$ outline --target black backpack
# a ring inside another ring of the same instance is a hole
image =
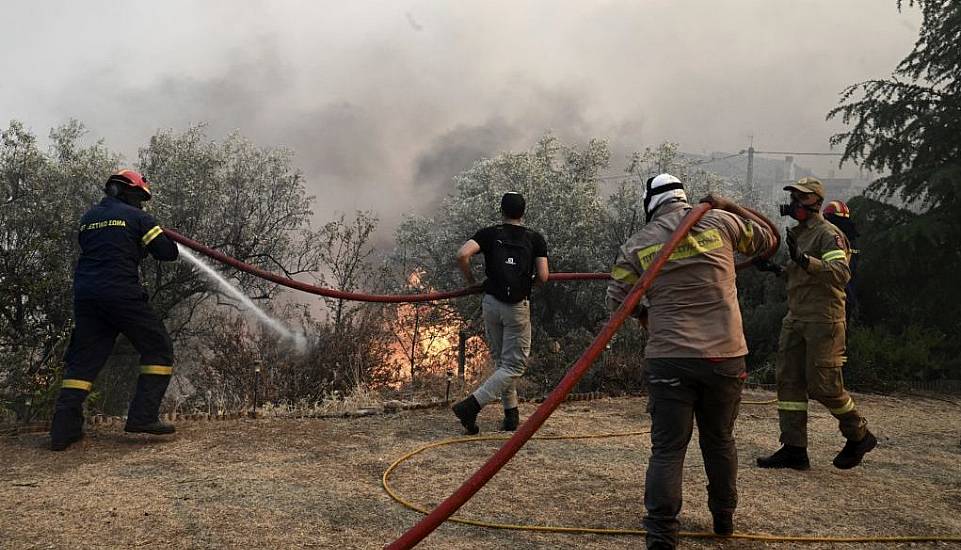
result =
[[[491,264],[487,270],[489,278],[485,283],[485,291],[501,301],[508,303],[517,303],[529,297],[533,283],[534,273],[534,248],[530,230],[525,229],[517,236],[502,225],[497,232],[487,259]]]

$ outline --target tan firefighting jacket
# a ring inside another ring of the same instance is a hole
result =
[[[706,213],[674,251],[642,301],[641,307],[647,309],[649,335],[645,355],[649,358],[719,358],[744,356],[747,352],[735,282],[735,250],[750,257],[766,250],[774,243],[775,237],[768,228],[719,209],[712,209]],[[621,304],[633,285],[652,263],[656,255],[691,208],[687,203],[679,202],[661,206],[651,221],[621,247],[607,291],[607,305],[613,310]]]
[[[852,276],[849,268],[850,248],[842,231],[818,214],[815,215],[787,231],[796,239],[799,251],[808,255],[809,263],[805,270],[792,261],[787,266],[787,288],[788,310],[787,319],[802,321],[837,322],[845,320],[845,287]]]

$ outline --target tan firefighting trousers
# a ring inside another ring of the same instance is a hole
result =
[[[782,444],[807,447],[807,420],[808,398],[814,399],[826,407],[838,419],[840,432],[849,440],[859,441],[866,435],[867,422],[857,410],[853,400],[843,387],[842,366],[845,360],[845,322],[810,322],[784,319],[780,335],[778,365],[776,370],[779,420],[781,434],[780,439]]]

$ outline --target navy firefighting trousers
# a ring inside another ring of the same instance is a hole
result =
[[[93,383],[112,351],[118,334],[124,334],[140,354],[140,373],[135,394],[128,411],[128,424],[143,425],[157,421],[160,406],[172,374],[174,357],[172,342],[164,325],[145,299],[122,300],[77,300],[74,305],[75,325],[65,357],[66,366],[62,387],[56,403],[54,421],[50,436],[55,439],[67,439],[79,434],[83,424],[82,405],[90,391]]]

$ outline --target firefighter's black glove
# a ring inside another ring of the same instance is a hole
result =
[[[753,264],[759,271],[768,272],[778,275],[782,274],[784,272],[784,268],[777,264],[772,262],[768,259],[760,259],[753,262]]]
[[[786,241],[790,258],[799,266],[803,269],[806,269],[809,263],[809,259],[806,254],[799,252],[797,245],[796,239],[789,231],[787,234]]]

